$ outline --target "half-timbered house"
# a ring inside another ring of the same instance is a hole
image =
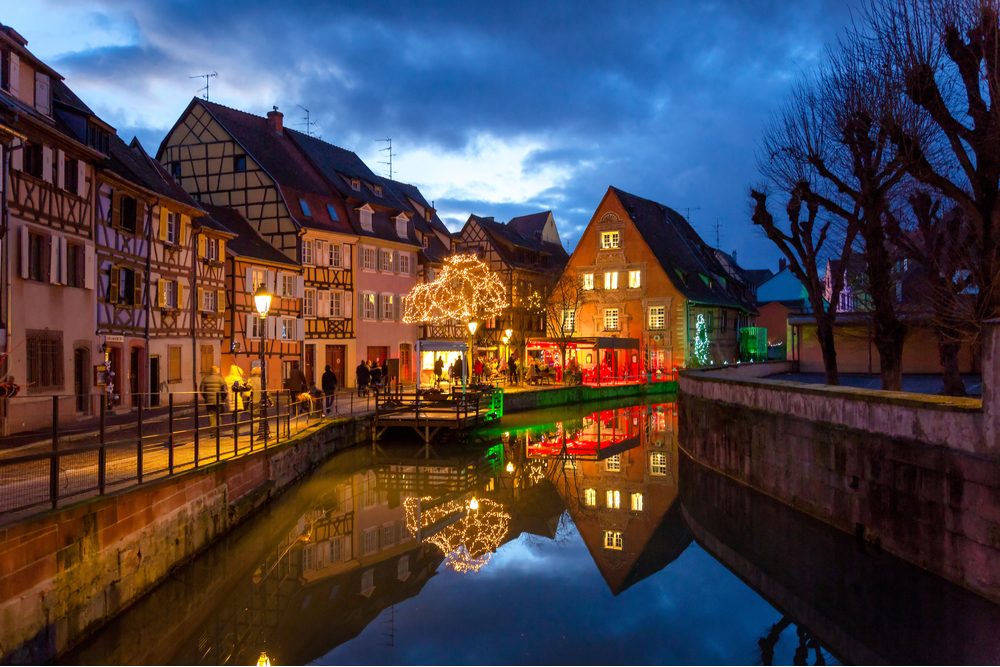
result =
[[[471,215],[461,231],[454,236],[453,245],[455,251],[461,253],[474,253],[489,264],[491,270],[500,275],[507,287],[509,305],[501,316],[481,324],[477,337],[477,347],[498,356],[502,350],[501,339],[506,329],[513,330],[508,348],[521,359],[526,339],[545,335],[544,312],[537,306],[548,298],[549,291],[566,264],[567,255],[561,243],[551,210],[515,218],[505,224],[488,217]]]
[[[0,375],[20,388],[20,395],[1,406],[4,432],[36,427],[51,420],[51,396],[57,396],[60,422],[92,411],[95,318],[93,299],[95,258],[93,240],[94,166],[107,150],[106,138],[110,128],[85,107],[81,111],[52,94],[63,77],[27,50],[27,41],[11,28],[0,24],[0,124],[4,141],[0,157],[4,174],[2,234],[3,268],[0,303],[3,351]],[[79,136],[69,123],[79,123]]]
[[[578,358],[585,374],[599,364],[611,365],[632,377],[657,374],[687,365],[694,355],[694,342],[700,320],[708,340],[708,356],[716,363],[736,359],[738,327],[745,326],[753,307],[731,283],[731,278],[709,247],[682,216],[664,205],[609,187],[578,243],[564,270],[582,285],[583,302],[562,315],[575,337],[625,338],[639,341],[636,359],[618,359],[614,365],[605,358]],[[606,349],[606,357],[615,353]]]
[[[225,329],[222,348],[223,368],[236,364],[246,371],[260,364],[261,345],[263,344],[269,389],[280,389],[280,379],[289,375],[291,362],[301,362],[304,332],[301,319],[303,286],[302,267],[265,241],[247,220],[236,209],[205,205],[212,219],[233,233],[234,237],[226,246]],[[253,294],[262,283],[273,295],[267,319],[262,321],[256,309]],[[338,365],[332,365],[340,381],[344,376],[344,358]]]
[[[288,258],[304,267],[303,332],[289,332],[292,338],[305,337],[304,370],[307,377],[317,381],[324,362],[336,365],[339,358],[349,368],[355,363],[356,320],[354,312],[356,234],[349,219],[347,204],[326,182],[291,138],[293,132],[283,127],[283,115],[275,108],[264,118],[200,99],[193,99],[164,139],[156,156],[189,193],[202,202],[236,209],[263,238]]]

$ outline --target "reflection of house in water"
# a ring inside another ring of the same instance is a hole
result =
[[[613,592],[617,594],[664,567],[682,553],[691,540],[677,504],[678,491],[676,419],[676,403],[637,406],[599,411],[579,420],[562,423],[553,435],[546,434],[544,439],[529,436],[525,443],[528,459],[549,458],[549,473],[596,564]]]

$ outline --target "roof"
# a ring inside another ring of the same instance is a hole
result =
[[[245,257],[295,267],[299,265],[267,242],[240,213],[232,208],[205,204],[203,206],[212,222],[235,235],[226,245],[227,251],[239,257]]]
[[[429,220],[421,216],[420,221],[416,221],[418,229],[425,226],[430,229],[446,236],[450,237],[451,233],[443,222],[439,217],[433,206],[427,202],[418,188],[411,184],[401,182],[386,178],[380,179],[398,194],[400,201],[409,204],[406,200],[408,198],[414,201],[426,210],[430,210],[432,214]],[[414,212],[420,214],[415,208]]]
[[[144,150],[138,140],[134,138],[130,144],[126,144],[118,135],[110,135],[110,155],[105,161],[104,168],[124,179],[137,184],[160,195],[174,200],[192,208],[200,208],[199,204],[182,188],[175,181],[158,162],[152,159]]]
[[[494,241],[494,246],[507,263],[514,266],[531,270],[549,270],[553,268],[561,270],[568,260],[568,255],[563,247],[559,244],[548,243],[537,239],[525,237],[508,224],[498,222],[491,217],[485,217],[472,214],[468,222],[476,222]],[[525,260],[516,253],[517,248],[525,249],[552,259],[548,264]]]
[[[609,192],[614,193],[626,211],[665,272],[680,292],[689,300],[700,304],[733,307],[752,311],[753,305],[745,302],[720,279],[729,280],[728,273],[716,257],[713,249],[706,244],[683,216],[665,205],[625,192],[611,185]]]
[[[747,278],[750,284],[757,288],[775,275],[774,272],[769,269],[742,269],[743,273]]]
[[[551,214],[550,210],[516,217],[509,220],[507,224],[509,228],[526,238],[541,240],[542,231],[546,222]]]

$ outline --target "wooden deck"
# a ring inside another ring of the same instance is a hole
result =
[[[391,392],[376,396],[376,407],[374,419],[374,434],[376,439],[380,438],[388,428],[401,427],[414,429],[427,445],[440,430],[459,431],[469,429],[499,419],[503,411],[503,389],[490,388],[481,390],[455,391],[449,394],[437,392]]]

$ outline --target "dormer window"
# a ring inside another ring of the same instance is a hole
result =
[[[302,213],[306,217],[311,217],[311,211],[308,204],[304,198],[299,198],[299,203]]]
[[[425,220],[429,222],[432,218],[432,214],[430,209],[425,209]]]
[[[429,248],[430,242],[430,236],[425,234],[422,238],[422,246],[425,248]]]
[[[356,191],[360,191],[361,184],[360,179],[356,178],[352,178],[351,181],[351,186],[352,190]]]
[[[327,211],[331,221],[339,221],[339,217],[337,213],[336,208],[331,204],[327,204]]]
[[[620,248],[620,232],[616,230],[616,231],[601,232],[601,249],[615,249]]]
[[[407,239],[407,218],[403,215],[399,215],[396,219],[396,232],[398,237],[402,239]]]
[[[45,115],[51,115],[51,102],[50,77],[46,74],[39,72],[35,72],[35,109]]]
[[[372,219],[373,211],[369,208],[367,207],[359,209],[360,224],[365,231],[372,232],[373,230],[373,223]]]
[[[373,187],[373,191],[376,196],[381,197],[382,197],[382,189],[381,185],[374,185]]]

